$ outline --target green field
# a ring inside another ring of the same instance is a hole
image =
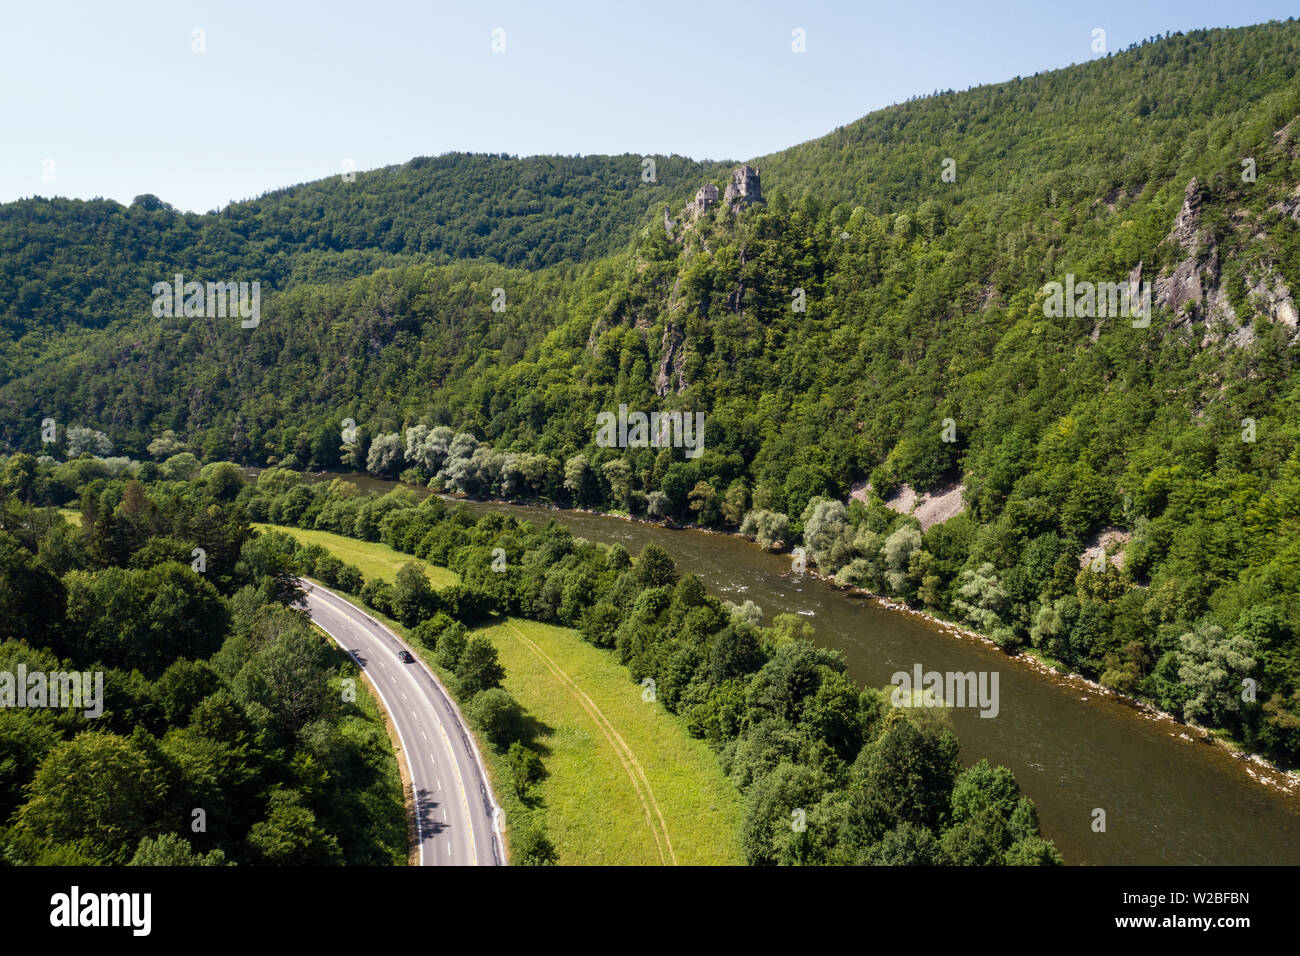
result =
[[[642,690],[610,654],[584,642],[574,630],[511,618],[480,631],[491,639],[507,672],[504,686],[545,729],[536,739],[543,749],[548,776],[541,785],[549,832],[562,864],[607,865],[680,865],[743,864],[738,839],[741,810],[740,794],[724,775],[716,757],[705,742],[689,737],[681,721],[655,703],[642,700]]]
[[[454,572],[420,560],[411,555],[399,552],[382,543],[364,541],[328,532],[254,522],[253,527],[260,531],[278,531],[286,533],[303,543],[321,545],[344,562],[358,567],[366,581],[377,579],[393,582],[398,569],[404,564],[414,562],[421,565],[435,590],[457,583],[460,577]]]
[[[536,740],[548,774],[539,787],[547,833],[554,842],[561,864],[672,865],[743,864],[738,838],[742,801],[706,743],[689,737],[681,721],[655,703],[642,701],[642,691],[610,654],[584,642],[574,630],[511,618],[479,631],[492,639],[507,674],[504,685],[542,729]],[[375,576],[391,581],[400,565],[416,559],[382,544],[297,528],[260,524],[258,530],[280,530],[304,542],[323,545],[342,560],[357,565],[368,580]],[[502,758],[480,743],[499,802],[509,810],[514,803]],[[436,588],[456,582],[453,572],[422,562]],[[412,646],[447,683],[449,675],[434,663],[432,653],[412,641]],[[401,624],[382,618],[399,633],[407,635]]]

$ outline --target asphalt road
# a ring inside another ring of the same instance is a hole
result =
[[[415,654],[415,663],[402,663],[398,652],[410,649],[397,634],[362,610],[323,586],[301,581],[307,593],[307,608],[313,620],[356,660],[376,686],[397,729],[415,793],[420,865],[503,865],[505,861],[497,825],[499,812],[475,743],[460,712],[431,671]]]

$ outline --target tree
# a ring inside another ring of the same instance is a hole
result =
[[[814,628],[804,618],[792,613],[777,614],[773,619],[771,628],[774,644],[778,646],[796,641],[810,641],[815,633]]]
[[[300,866],[338,865],[344,862],[337,838],[321,829],[314,812],[305,805],[301,793],[294,789],[276,788],[271,793],[266,817],[252,826],[246,839],[247,849],[255,861],[263,865]]]
[[[833,574],[848,556],[847,551],[851,532],[846,521],[846,510],[842,501],[823,498],[813,498],[802,513],[804,543],[817,565],[827,573]],[[916,531],[916,538],[919,546],[920,534]]]
[[[743,479],[736,479],[728,487],[721,505],[722,516],[728,525],[739,526],[742,522],[749,504],[749,494],[747,485]]]
[[[391,477],[396,473],[404,454],[402,438],[398,433],[389,433],[376,436],[370,446],[367,458],[366,469],[369,473],[383,477]]]
[[[240,550],[239,565],[246,582],[256,584],[268,603],[278,603],[290,607],[300,605],[305,601],[305,593],[299,580],[299,571],[294,559],[295,543],[292,538],[282,532],[268,532],[246,541]]]
[[[880,841],[866,849],[859,859],[860,865],[877,866],[942,866],[950,862],[938,838],[928,829],[905,821],[886,833]]]
[[[467,709],[469,718],[493,747],[500,752],[506,751],[512,742],[519,740],[523,732],[523,709],[508,692],[496,686],[474,696]]]
[[[512,839],[513,854],[515,865],[526,866],[548,866],[557,864],[558,855],[553,844],[541,829],[534,825],[525,825]]]
[[[569,493],[575,505],[580,506],[587,505],[590,501],[592,494],[591,486],[593,482],[592,472],[589,461],[584,455],[579,454],[569,458],[565,464],[563,486]]]
[[[643,588],[652,588],[674,584],[677,579],[677,572],[673,560],[664,549],[654,544],[648,544],[634,562],[632,570],[638,585]]]
[[[221,679],[207,662],[190,660],[183,658],[173,662],[154,683],[154,690],[169,724],[184,725],[189,722],[190,715],[199,703],[223,685]]]
[[[411,628],[433,612],[437,603],[437,596],[430,584],[421,565],[417,562],[405,562],[397,572],[390,594],[390,605],[393,617]]]
[[[953,784],[958,770],[958,743],[949,730],[941,728],[921,728],[900,710],[889,713],[880,736],[863,748],[853,768],[853,776],[861,782],[855,790],[846,823],[848,838],[862,847],[883,838],[884,834],[905,821],[936,832],[949,820]]]
[[[127,865],[132,866],[221,866],[226,864],[225,853],[220,849],[215,849],[206,854],[197,854],[187,840],[174,833],[164,833],[154,838],[146,837],[140,841],[135,853]]]
[[[601,472],[610,487],[610,496],[612,503],[621,508],[625,509],[629,507],[633,482],[632,469],[624,458],[615,458],[601,466]]]
[[[454,436],[452,428],[444,426],[429,427],[422,424],[406,429],[405,459],[418,467],[428,476],[436,475],[440,471],[450,452],[450,444]]]
[[[66,454],[69,459],[76,458],[83,454],[90,454],[97,457],[103,457],[109,455],[114,447],[112,441],[102,432],[84,426],[72,425],[65,430],[65,446]]]
[[[325,643],[308,632],[300,618],[290,611],[278,611],[277,615],[295,615],[288,619],[288,629],[281,631],[264,650],[253,657],[241,670],[234,680],[234,688],[242,701],[263,706],[289,733],[296,734],[310,722],[332,713],[337,706],[337,699],[329,684],[331,670],[329,649]]]
[[[186,450],[185,443],[181,441],[172,429],[165,429],[160,436],[149,443],[146,450],[150,456],[159,461],[169,458]]]
[[[7,708],[0,709],[0,818],[8,820],[25,798],[24,789],[30,783],[37,768],[48,753],[64,739],[61,729],[49,713],[39,715],[30,710],[20,710]],[[27,666],[34,670],[37,666],[34,653],[27,661]],[[57,667],[56,658],[49,662]]]
[[[439,611],[431,617],[426,618],[414,627],[412,631],[412,638],[431,650],[436,649],[438,640],[443,631],[453,624],[453,619],[443,611]]]
[[[648,493],[646,511],[651,517],[662,519],[669,517],[672,506],[668,496],[661,491],[655,490]]]
[[[243,475],[236,466],[228,462],[215,462],[204,467],[200,472],[200,478],[206,482],[209,490],[215,499],[222,501],[233,501],[246,484]]]
[[[438,637],[435,659],[438,664],[454,673],[458,672],[461,657],[468,644],[468,632],[463,623],[456,621],[448,627],[444,628]]]
[[[885,577],[891,591],[896,594],[904,594],[908,589],[909,578],[908,571],[912,553],[921,547],[922,537],[920,530],[908,523],[900,526],[884,540],[883,557],[887,569]]]
[[[754,510],[745,515],[740,529],[741,534],[753,536],[757,544],[764,549],[773,549],[786,543],[789,538],[789,519],[785,514],[764,510]]]
[[[1064,862],[1061,854],[1052,842],[1038,836],[1032,836],[1016,841],[1003,856],[1003,864],[1009,866],[1062,866]]]
[[[733,619],[756,628],[762,624],[763,614],[761,607],[750,599],[745,599],[743,603],[738,605],[730,601],[723,601],[723,607]]]
[[[198,457],[187,451],[182,451],[168,458],[162,463],[161,468],[164,477],[170,480],[189,480],[199,473],[201,466]]]
[[[790,468],[784,482],[784,491],[789,514],[803,514],[810,502],[819,497],[837,497],[834,484],[826,470],[821,464],[807,463]]]
[[[256,481],[256,488],[261,495],[270,498],[278,498],[290,489],[302,483],[302,477],[296,473],[285,469],[275,468],[269,468],[259,474]]]
[[[1255,669],[1254,648],[1249,640],[1238,635],[1229,636],[1217,625],[1204,621],[1179,638],[1178,675],[1192,695],[1183,706],[1184,719],[1195,722],[1207,721],[1217,726],[1235,724],[1241,716],[1243,680]]]
[[[788,853],[800,840],[798,811],[803,811],[805,827],[808,811],[818,803],[832,783],[825,775],[810,766],[783,761],[775,769],[761,777],[750,787],[745,799],[741,841],[746,860],[749,865],[771,865],[781,862],[794,862]]]
[[[486,636],[479,634],[470,638],[460,656],[457,669],[458,688],[464,697],[471,697],[492,688],[498,687],[505,676],[505,669],[500,665],[496,648]]]
[[[709,643],[708,678],[711,684],[721,684],[731,679],[746,677],[758,669],[764,660],[756,635],[755,628],[744,624],[732,624],[715,633]]]
[[[860,693],[856,685],[843,673],[829,673],[824,676],[816,691],[803,702],[801,723],[814,741],[825,742],[841,760],[852,761],[863,746],[863,723],[860,711]]]
[[[18,639],[40,644],[44,642],[64,616],[65,594],[64,585],[9,532],[0,530],[0,640]]]
[[[531,786],[542,778],[545,772],[544,766],[540,757],[535,751],[516,740],[510,744],[506,756],[506,765],[510,774],[511,783],[517,796],[526,801],[531,790]]]
[[[1036,647],[1040,647],[1049,654],[1059,659],[1064,659],[1068,656],[1069,636],[1078,617],[1080,609],[1079,600],[1073,595],[1065,595],[1050,602],[1044,602],[1039,608],[1034,618],[1034,623],[1029,632],[1031,643]]]
[[[1001,623],[1000,614],[1005,605],[1006,598],[993,565],[985,561],[977,570],[966,569],[962,572],[953,606],[963,617],[986,634],[993,632]]]
[[[616,606],[607,602],[600,602],[588,608],[584,613],[578,630],[586,640],[599,647],[614,647],[615,635],[623,619],[623,615]]]
[[[720,504],[716,491],[711,484],[706,481],[698,481],[688,495],[688,504],[691,511],[696,513],[698,523],[702,525],[709,525],[716,524],[722,515]]]
[[[92,573],[72,571],[63,579],[67,589],[67,630],[69,643],[79,658],[125,668],[136,668],[150,676],[161,674],[177,657],[206,658],[219,647],[230,618],[214,585],[186,565],[168,562],[147,568],[131,569],[111,567]]]
[[[23,452],[12,456],[7,460],[0,475],[0,493],[14,496],[19,500],[27,503],[30,499],[36,475],[36,458]]]
[[[955,824],[975,819],[981,811],[990,810],[1009,821],[1016,810],[1021,798],[1018,786],[1011,771],[1005,767],[992,767],[985,758],[958,774],[952,793],[952,818]]]
[[[41,763],[30,784],[28,800],[17,813],[18,827],[44,841],[67,844],[86,839],[106,862],[126,864],[141,839],[153,833],[167,793],[165,778],[153,760],[133,740],[105,732],[84,732],[54,748]]]

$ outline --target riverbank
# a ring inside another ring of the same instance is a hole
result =
[[[680,572],[697,575],[712,595],[737,602],[750,598],[772,616],[793,613],[816,625],[815,643],[840,654],[849,677],[860,687],[886,687],[893,674],[922,662],[926,669],[955,673],[1001,671],[999,718],[981,719],[979,709],[952,707],[948,713],[966,764],[983,760],[1010,768],[1038,808],[1042,831],[1072,863],[1084,865],[1293,865],[1300,857],[1300,796],[1277,784],[1280,774],[1232,753],[1228,747],[1205,746],[1194,729],[1120,700],[1118,696],[1023,652],[1012,665],[1005,652],[965,626],[878,596],[850,593],[819,573],[793,574],[790,555],[766,551],[739,534],[664,523],[591,509],[570,510],[545,502],[486,501],[442,494],[448,506],[463,505],[476,515],[495,510],[540,526],[554,520],[580,538],[637,553],[654,543],[671,554]],[[419,500],[433,491],[356,472],[302,476],[310,484],[339,478],[381,495],[398,488]],[[1096,808],[1107,810],[1110,833],[1094,829]]]
[[[880,608],[920,620],[951,637],[976,642],[999,652],[1004,658],[1060,687],[1084,694],[1108,698],[1130,708],[1143,719],[1168,725],[1170,736],[1216,747],[1235,760],[1243,763],[1246,774],[1256,783],[1288,796],[1300,795],[1300,770],[1281,767],[1260,754],[1251,751],[1238,740],[1227,735],[1190,724],[1144,699],[1105,686],[1094,680],[1041,657],[1031,649],[1012,654],[987,636],[964,625],[890,597],[837,582],[833,576],[812,569],[801,572],[845,594],[869,600]],[[751,537],[735,532],[703,527],[689,522],[657,521],[624,513],[585,508],[562,508],[548,501],[515,501],[498,498],[474,498],[421,489],[451,503],[470,502],[480,505],[525,506],[547,511],[578,513],[604,519],[616,518],[632,523],[674,531],[690,531],[739,539],[766,553],[781,554],[787,551],[759,548]]]

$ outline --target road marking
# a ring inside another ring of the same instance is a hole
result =
[[[411,758],[411,753],[405,744],[399,723],[393,716],[392,722],[399,736],[399,742],[408,763],[408,771],[411,777],[412,797],[417,833],[417,842],[419,850],[420,865],[424,866],[424,838],[420,818],[417,795],[415,789],[414,768]],[[371,682],[389,714],[394,716],[395,712],[388,703],[378,682]],[[350,650],[343,645],[342,641],[317,621],[319,626],[355,660]]]
[[[450,739],[443,724],[439,720],[438,725],[447,744],[448,749],[453,755],[453,762],[467,822],[473,861],[473,865],[477,865],[477,852],[473,829],[473,823],[469,808],[468,800],[458,762],[455,758]]]
[[[469,835],[472,860],[472,865],[478,865],[474,823],[469,807],[468,792],[465,787],[462,773],[443,720],[436,711],[437,705],[440,704],[449,717],[457,720],[457,726],[461,723],[454,705],[431,671],[426,667],[422,667],[432,683],[435,696],[429,703],[434,704],[432,715],[445,742],[453,760]],[[353,625],[358,627],[370,637],[375,638],[376,634],[370,634],[367,630],[366,625],[359,622],[352,612],[363,613],[351,603],[322,587],[323,593],[335,601],[339,607],[327,601],[325,605]],[[467,747],[467,755],[477,768],[481,780],[480,791],[486,787],[487,773],[482,759],[477,753],[477,748],[471,741]],[[378,639],[385,643],[390,633],[386,627],[367,615],[362,615],[379,632]],[[410,752],[406,747],[403,740],[403,748],[407,753],[408,766],[411,766]],[[388,667],[380,661],[380,667],[386,672]],[[402,640],[393,635],[400,646]],[[438,763],[429,754],[431,763]],[[497,862],[494,843],[494,863]],[[491,801],[490,788],[486,791]],[[419,824],[419,817],[417,812],[417,829]],[[399,728],[399,740],[401,736]]]

